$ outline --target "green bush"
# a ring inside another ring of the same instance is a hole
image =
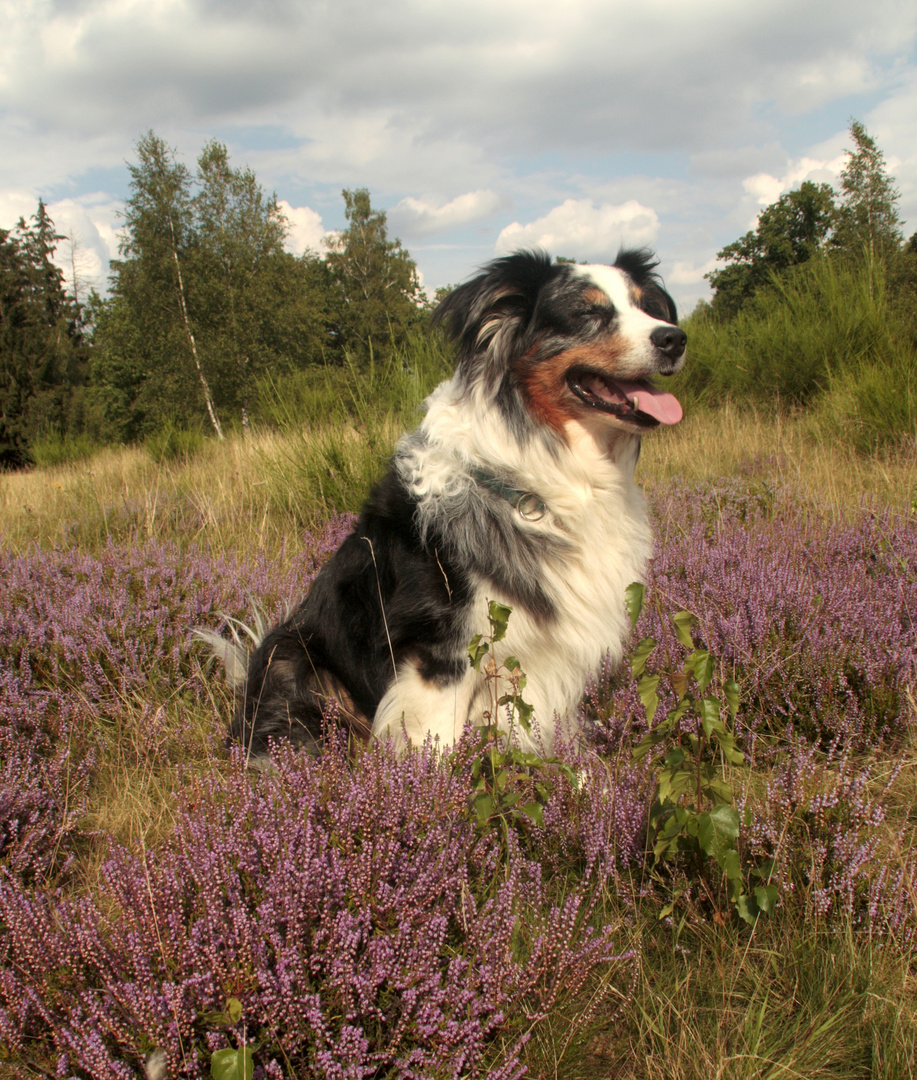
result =
[[[86,460],[98,451],[99,445],[87,434],[63,435],[56,429],[34,440],[29,447],[29,456],[34,464],[40,467],[56,466]]]
[[[835,398],[832,414],[863,448],[876,444],[876,431],[891,423],[896,438],[913,431],[912,394],[901,394],[901,377],[912,380],[915,363],[914,339],[900,307],[889,303],[886,286],[886,267],[879,261],[857,263],[823,255],[772,279],[770,287],[760,291],[732,320],[717,319],[709,307],[700,307],[684,324],[689,337],[689,361],[673,387],[689,400],[715,405],[727,398],[761,407],[810,406],[829,394]],[[897,372],[896,381],[889,381],[890,373]]]
[[[418,425],[422,403],[435,386],[452,373],[452,358],[439,334],[416,332],[385,361],[360,368],[350,355],[343,364],[307,370],[272,384],[260,385],[257,416],[287,434],[283,455],[266,461],[273,503],[306,525],[325,519],[333,513],[359,510],[372,483],[379,478],[399,434]]]
[[[207,440],[200,430],[171,424],[162,428],[157,432],[147,437],[144,443],[145,450],[156,463],[167,461],[187,461],[203,448]]]

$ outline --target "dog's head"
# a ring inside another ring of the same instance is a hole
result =
[[[652,378],[677,372],[685,361],[686,334],[676,326],[675,303],[664,289],[652,254],[645,250],[621,251],[612,266],[555,263],[543,252],[519,252],[491,263],[480,276],[452,291],[441,304],[436,315],[459,344],[458,380],[468,393],[481,386],[499,408],[513,431],[521,440],[538,428],[551,431],[566,442],[569,424],[638,434],[664,424],[676,424],[683,414],[678,400],[653,386]]]

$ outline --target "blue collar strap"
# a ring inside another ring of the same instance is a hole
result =
[[[534,522],[543,519],[547,509],[545,502],[537,494],[512,487],[491,474],[478,469],[474,468],[469,471],[473,478],[479,483],[506,500],[514,507],[523,519]]]

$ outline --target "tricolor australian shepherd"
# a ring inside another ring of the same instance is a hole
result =
[[[304,601],[286,621],[265,635],[249,659],[243,699],[231,733],[255,755],[264,755],[273,737],[316,748],[320,745],[323,711],[336,698],[337,714],[357,737],[453,743],[469,721],[479,721],[490,692],[469,663],[467,645],[474,634],[487,631],[488,602],[495,599],[513,608],[504,651],[520,660],[542,744],[551,746],[556,723],[576,708],[587,680],[609,651],[618,660],[629,628],[624,603],[625,587],[643,575],[652,549],[649,525],[634,475],[642,434],[681,419],[681,405],[651,381],[681,369],[687,341],[648,251],[621,251],[613,266],[558,264],[542,253],[521,252],[499,259],[444,299],[435,316],[458,345],[458,370],[429,396],[421,427],[401,439],[387,473],[371,493],[354,529],[317,577]]]

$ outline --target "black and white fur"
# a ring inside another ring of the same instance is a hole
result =
[[[528,677],[524,696],[532,705],[543,743],[551,745],[556,723],[576,708],[587,680],[609,652],[618,660],[629,629],[624,604],[625,587],[643,576],[651,550],[650,528],[634,475],[641,435],[659,422],[641,408],[632,383],[652,394],[648,379],[677,371],[684,362],[685,337],[648,251],[622,251],[613,266],[555,264],[543,253],[520,252],[495,261],[444,300],[436,316],[458,344],[458,370],[429,396],[421,427],[401,439],[386,475],[371,493],[352,533],[321,571],[304,601],[285,622],[265,634],[249,659],[243,699],[231,736],[260,756],[278,736],[315,749],[320,745],[323,712],[334,697],[341,721],[356,735],[452,744],[469,721],[480,720],[488,695],[483,678],[469,666],[467,646],[474,633],[487,631],[488,602],[495,599],[513,608],[502,655],[516,655]],[[240,654],[226,644],[227,671],[240,670]]]

